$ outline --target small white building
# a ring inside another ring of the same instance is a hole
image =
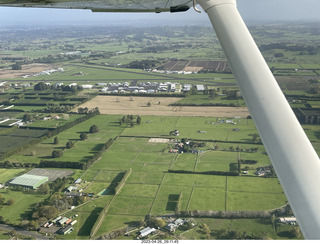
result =
[[[82,88],[85,89],[92,89],[93,85],[82,85]]]
[[[138,232],[140,233],[139,237],[144,237],[154,232],[155,231],[157,230],[155,228],[147,227],[142,230]]]
[[[204,85],[196,85],[197,92],[198,91],[204,91],[205,89]]]
[[[60,87],[64,84],[62,83],[55,83],[53,86],[56,88]]]
[[[287,224],[295,225],[297,221],[295,217],[282,217],[284,218],[279,218],[280,223]]]

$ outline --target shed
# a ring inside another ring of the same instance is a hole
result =
[[[69,224],[73,225],[78,222],[76,221],[78,220],[75,220],[73,221]]]
[[[51,221],[54,223],[55,223],[61,219],[63,217],[59,216],[53,220]]]
[[[60,226],[64,225],[69,219],[70,218],[64,217],[58,221],[57,222]]]
[[[73,231],[74,229],[72,225],[69,225],[65,227],[60,229],[58,232],[59,234],[63,234],[64,235],[69,233]]]
[[[140,237],[144,237],[150,234],[156,230],[156,229],[149,227],[148,227],[144,228],[144,229],[140,231]]]
[[[49,180],[49,178],[44,176],[33,175],[29,174],[25,174],[12,179],[9,183],[9,185],[14,186],[20,186],[25,188],[34,189],[38,188],[41,185]]]
[[[82,180],[80,179],[82,178],[78,178],[75,182],[75,184],[80,184]]]

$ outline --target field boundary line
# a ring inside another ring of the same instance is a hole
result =
[[[192,192],[191,190],[190,196],[188,201],[186,210],[188,211],[189,210],[189,206],[191,201],[195,186],[193,184],[192,188]]]
[[[166,173],[164,173],[164,174],[161,181],[159,185],[159,187],[153,201],[149,211],[148,214],[150,215],[153,208],[158,195],[160,191],[162,185],[164,181],[164,179],[166,175]]]
[[[195,160],[194,171],[195,173],[196,171],[197,165],[199,161],[199,155],[198,153]]]
[[[227,199],[228,185],[228,176],[226,176],[225,192],[225,211],[227,211]]]

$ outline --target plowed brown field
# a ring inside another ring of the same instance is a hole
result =
[[[239,116],[243,118],[247,117],[249,114],[247,107],[207,107],[185,106],[168,106],[171,104],[181,99],[182,98],[156,97],[133,97],[131,102],[131,98],[127,96],[97,96],[86,103],[83,104],[79,107],[86,107],[90,109],[93,108],[98,107],[101,114],[115,114],[126,115],[130,114],[137,115],[145,115],[168,116],[195,116],[218,117],[230,117]],[[146,106],[149,102],[152,106]],[[76,107],[73,111],[77,111]]]

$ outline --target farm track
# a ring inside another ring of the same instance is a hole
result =
[[[15,227],[7,226],[9,225],[0,224],[0,229],[7,231],[11,231],[15,230],[16,232],[17,233],[24,236],[28,236],[36,238],[38,240],[49,240],[49,238],[33,232],[25,230],[26,229],[23,229]]]

